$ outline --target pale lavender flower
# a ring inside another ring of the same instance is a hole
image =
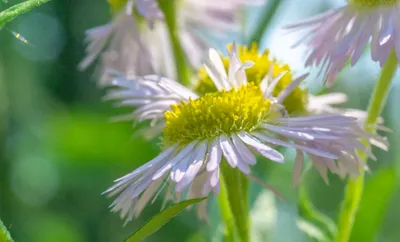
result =
[[[97,61],[99,62],[96,69],[97,75],[100,77],[98,82],[101,87],[107,86],[111,79],[110,74],[110,70],[118,70],[129,76],[139,76],[153,73],[157,73],[165,75],[170,75],[173,67],[159,58],[173,55],[168,51],[170,50],[161,47],[159,43],[165,36],[164,29],[157,27],[150,29],[148,25],[154,25],[155,18],[162,19],[161,13],[152,5],[142,0],[135,1],[131,0],[127,2],[124,8],[115,15],[110,23],[92,28],[86,31],[86,41],[88,45],[86,49],[86,55],[79,65],[79,69],[84,70]],[[133,15],[133,6],[136,6],[139,12],[148,20],[148,24],[145,23],[139,24]],[[168,40],[164,40],[165,43],[169,44]]]
[[[378,61],[382,67],[385,63],[391,51],[395,49],[398,59],[400,59],[400,1],[396,0],[384,0],[372,1],[350,0],[346,6],[333,10],[328,11],[317,16],[285,27],[287,29],[295,31],[305,31],[305,36],[294,45],[295,47],[303,43],[309,50],[309,54],[304,65],[309,66],[317,65],[322,67],[327,84],[331,86],[336,78],[337,74],[342,70],[347,60],[351,58],[351,65],[355,65],[366,47],[367,43],[371,40],[371,56],[374,61]]]
[[[93,28],[86,31],[88,46],[86,50],[86,56],[78,66],[82,70],[86,69],[97,60],[100,62],[97,70],[100,79],[99,83],[102,87],[108,85],[111,79],[109,70],[117,70],[129,76],[141,76],[155,73],[175,80],[176,74],[174,63],[174,58],[167,27],[163,20],[164,16],[155,0],[129,0],[124,7],[113,19],[109,24]],[[188,61],[193,68],[199,67],[204,57],[203,55],[212,43],[206,38],[204,34],[215,39],[223,38],[228,33],[240,30],[243,22],[241,15],[241,9],[246,6],[260,4],[265,0],[205,0],[201,1],[193,0],[171,0],[171,4],[176,4],[178,34]],[[133,8],[148,21],[139,24],[134,15]]]
[[[341,176],[356,175],[366,166],[356,152],[364,153],[374,159],[369,146],[362,143],[361,139],[373,139],[386,149],[386,140],[376,135],[371,135],[361,130],[355,118],[338,115],[325,115],[290,118],[281,103],[302,80],[305,76],[296,79],[274,98],[272,91],[283,75],[272,78],[265,78],[259,86],[248,82],[244,70],[252,66],[252,62],[240,63],[234,46],[230,56],[230,62],[228,74],[225,70],[221,58],[215,50],[211,49],[209,53],[209,62],[205,63],[206,71],[219,91],[200,96],[178,83],[170,79],[153,75],[141,77],[136,80],[128,80],[124,78],[115,78],[114,83],[121,88],[111,92],[109,98],[121,99],[120,104],[137,107],[131,118],[143,120],[163,119],[163,135],[164,151],[152,160],[123,177],[116,180],[116,184],[104,192],[117,197],[112,206],[114,211],[119,211],[122,217],[129,221],[140,213],[146,203],[157,196],[166,183],[172,190],[167,191],[168,195],[190,192],[190,197],[208,196],[210,192],[219,193],[220,164],[225,161],[233,169],[238,169],[247,176],[251,176],[250,166],[256,165],[256,155],[260,155],[272,161],[282,163],[286,158],[274,147],[294,148],[297,152],[293,177],[294,184],[298,182],[304,155],[308,155],[326,182],[328,170]]]
[[[188,54],[189,60],[192,66],[197,69],[204,60],[203,53],[206,53],[208,48],[212,46],[209,40],[211,36],[211,41],[216,39],[220,41],[223,39],[228,37],[227,33],[236,33],[243,28],[244,18],[244,7],[249,6],[257,6],[262,5],[267,1],[265,0],[188,0],[184,0],[179,2],[178,15],[177,16],[180,28],[180,36],[183,47]]]

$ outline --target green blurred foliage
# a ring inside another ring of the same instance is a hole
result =
[[[162,200],[146,208],[142,216],[125,226],[119,216],[110,212],[108,207],[112,200],[100,194],[117,178],[133,170],[159,153],[158,138],[148,141],[134,135],[135,130],[130,123],[111,123],[108,118],[125,112],[101,101],[103,92],[97,88],[92,73],[94,68],[80,73],[76,67],[84,53],[83,37],[85,29],[106,23],[109,17],[106,1],[84,0],[53,1],[18,18],[0,30],[0,217],[16,241],[31,242],[85,242],[94,241],[99,242],[122,241],[160,210]],[[400,198],[399,179],[400,155],[398,147],[400,138],[396,132],[399,128],[400,114],[397,105],[398,85],[396,81],[384,113],[386,125],[396,131],[390,134],[391,148],[389,153],[377,151],[378,162],[369,162],[372,171],[367,176],[366,190],[355,227],[352,241],[374,241],[397,242],[400,235],[397,226],[400,222]],[[253,241],[293,242],[314,241],[308,235],[318,236],[319,226],[303,224],[298,202],[298,189],[291,188],[292,151],[288,151],[285,164],[276,164],[260,159],[253,173],[281,191],[287,200],[281,200],[258,184],[252,183],[250,198]],[[215,200],[210,198],[208,224],[197,220],[193,210],[184,211],[145,241],[186,241],[191,242],[222,241],[223,230]],[[337,84],[331,91],[343,91],[349,95],[348,107],[365,109],[379,68],[370,62],[368,54],[357,66],[342,73]],[[334,176],[330,176],[330,184],[326,185],[312,168],[303,183],[315,208],[335,222],[343,193],[344,182]],[[297,16],[296,1],[286,1],[279,10],[273,22],[298,20],[332,6],[323,1],[318,5],[312,0],[307,0],[315,7]],[[2,1],[0,5],[0,11],[19,1]],[[23,43],[13,35],[11,30],[21,34],[30,44]],[[275,26],[271,26],[267,34],[274,34]],[[268,47],[268,37],[264,43]],[[310,88],[319,92],[319,88]]]

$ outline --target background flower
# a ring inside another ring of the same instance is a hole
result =
[[[352,66],[357,63],[368,43],[371,39],[371,58],[375,61],[379,61],[381,68],[384,64],[393,48],[400,60],[400,16],[399,18],[400,1],[395,0],[391,1],[372,1],[350,0],[346,6],[336,9],[328,11],[322,14],[304,21],[286,26],[285,28],[294,31],[305,31],[305,35],[293,46],[295,47],[300,44],[305,44],[309,50],[309,54],[305,62],[306,66],[317,65],[324,69],[324,79],[330,87],[336,78],[337,74],[341,71],[349,59]]]

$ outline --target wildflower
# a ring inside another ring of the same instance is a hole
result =
[[[99,65],[96,70],[99,76],[99,85],[104,86],[108,85],[111,78],[108,70],[118,70],[123,72],[127,75],[137,76],[138,75],[145,75],[156,72],[166,74],[166,70],[171,69],[161,65],[162,61],[158,61],[158,57],[155,53],[169,54],[164,51],[158,49],[158,43],[153,45],[148,43],[154,43],[158,36],[163,34],[157,29],[152,31],[145,25],[153,23],[155,18],[162,18],[161,13],[146,5],[148,1],[139,0],[135,1],[131,0],[127,1],[113,0],[109,0],[111,6],[114,13],[113,20],[108,24],[92,28],[86,31],[86,41],[88,45],[86,49],[86,55],[79,65],[79,69],[85,70],[99,58]],[[133,10],[134,5],[137,9],[137,11],[144,15],[147,20],[147,23],[140,20]]]
[[[174,64],[174,58],[167,27],[164,21],[164,15],[158,6],[158,1],[154,0],[108,0],[115,15],[111,23],[90,29],[86,31],[86,39],[89,44],[86,50],[87,54],[78,67],[82,70],[88,68],[96,59],[100,59],[100,65],[97,70],[100,76],[100,86],[108,86],[110,79],[109,70],[117,70],[132,76],[141,76],[153,73],[175,79],[176,77]],[[239,0],[184,0],[182,1],[172,1],[166,4],[175,4],[176,11],[177,31],[188,61],[193,68],[199,68],[203,59],[203,54],[211,44],[209,40],[204,38],[204,30],[214,39],[218,39],[224,36],[222,33],[234,32],[238,30],[243,22],[239,11],[243,6],[261,4],[265,0],[251,0],[247,1]]]
[[[399,15],[400,4],[400,0],[349,0],[347,5],[338,9],[332,10],[307,20],[287,26],[286,29],[301,30],[305,31],[305,37],[293,46],[304,44],[311,50],[305,63],[306,66],[319,65],[323,66],[325,70],[324,75],[329,86],[332,85],[337,75],[343,68],[348,59],[351,59],[351,65],[355,65],[359,59],[370,39],[371,39],[371,56],[374,61],[378,61],[382,67],[385,63],[391,51],[394,49],[400,60],[400,13]]]
[[[178,11],[177,15],[178,23],[180,30],[181,41],[184,49],[188,54],[189,60],[194,69],[198,69],[201,65],[204,59],[203,53],[206,53],[208,48],[212,46],[210,39],[221,41],[222,38],[227,37],[227,33],[234,33],[240,31],[244,22],[242,9],[247,6],[255,6],[264,4],[265,0],[204,0],[200,1],[196,0],[182,0],[177,7]],[[203,34],[207,32],[207,36]]]
[[[308,93],[307,89],[297,86],[282,103],[290,116],[316,115],[323,114],[340,114],[357,118],[362,125],[366,117],[366,112],[358,109],[342,108],[335,107],[332,105],[342,104],[347,101],[347,96],[343,93],[332,93],[315,96]],[[254,63],[253,67],[246,69],[246,76],[248,81],[259,84],[268,74],[271,69],[272,77],[277,77],[280,73],[282,76],[280,80],[276,85],[273,90],[274,95],[277,95],[293,81],[293,74],[291,69],[287,64],[281,63],[274,59],[270,58],[270,54],[268,48],[259,54],[257,43],[253,43],[250,48],[246,46],[238,46],[238,58],[242,61],[250,60]],[[198,71],[197,78],[192,86],[197,93],[204,93],[217,90],[207,73],[204,67]],[[226,71],[229,66],[229,58],[221,56]],[[383,122],[382,117],[379,122]],[[228,49],[232,48],[231,44]]]
[[[108,189],[105,193],[118,196],[112,205],[114,211],[120,211],[122,217],[126,217],[128,221],[137,216],[143,205],[152,197],[156,196],[166,182],[174,191],[166,193],[187,193],[195,185],[200,196],[206,196],[212,191],[217,194],[219,190],[219,180],[222,162],[226,162],[232,169],[239,169],[244,175],[250,175],[251,171],[250,167],[256,163],[256,155],[261,155],[272,161],[280,163],[284,162],[284,156],[273,147],[278,146],[295,148],[297,153],[293,175],[294,182],[297,183],[302,166],[304,154],[308,155],[323,178],[327,181],[327,170],[340,175],[356,175],[364,165],[358,155],[357,150],[373,158],[368,146],[363,145],[361,139],[376,138],[360,129],[355,118],[338,115],[323,115],[291,118],[282,103],[306,76],[302,75],[294,80],[275,96],[273,91],[286,72],[284,72],[273,78],[273,69],[258,83],[248,81],[246,73],[255,64],[250,61],[240,62],[234,45],[229,56],[229,68],[225,70],[223,61],[217,52],[212,48],[209,53],[209,62],[205,64],[205,69],[217,90],[201,94],[197,94],[178,83],[169,79],[152,75],[142,77],[132,81],[130,86],[123,78],[115,80],[122,89],[113,93],[113,97],[122,98],[122,102],[138,107],[133,116],[142,120],[160,118],[164,114],[164,121],[162,141],[164,151],[152,160],[116,181],[115,185]]]

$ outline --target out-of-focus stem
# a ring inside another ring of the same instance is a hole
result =
[[[346,188],[345,196],[339,217],[338,228],[338,232],[335,242],[348,242],[351,235],[355,217],[361,200],[364,184],[364,170],[360,170],[360,176],[354,179],[349,179]],[[374,126],[385,105],[392,81],[398,66],[398,60],[395,52],[393,49],[381,71],[380,77],[375,87],[368,109],[368,113],[364,128],[369,132],[374,132],[375,130]],[[366,156],[362,154],[362,159],[366,161]]]
[[[170,0],[158,0],[159,7],[161,8],[163,12],[165,17],[165,21],[167,26],[175,61],[175,65],[179,82],[185,85],[189,85],[190,83],[191,71],[187,61],[187,59],[184,51],[179,37],[179,33],[177,23],[176,8],[176,4],[172,4]]]
[[[224,223],[225,223],[225,240],[223,241],[230,242],[234,242],[235,240],[235,231],[236,231],[235,227],[234,218],[231,209],[229,201],[228,194],[225,181],[223,177],[221,175],[220,180],[220,192],[218,196],[218,203]]]
[[[254,29],[248,41],[248,45],[251,45],[252,43],[256,43],[260,44],[260,42],[265,33],[269,26],[271,21],[275,15],[276,12],[279,7],[281,2],[283,2],[283,0],[272,0],[266,2],[270,4],[265,4],[264,8],[262,12],[259,20],[257,21],[258,23]]]
[[[250,224],[248,202],[248,180],[240,170],[230,167],[226,162],[222,162],[221,167],[221,172],[223,176],[226,185],[226,189],[228,194],[228,198],[230,206],[234,219],[237,231],[241,242],[250,242]]]

